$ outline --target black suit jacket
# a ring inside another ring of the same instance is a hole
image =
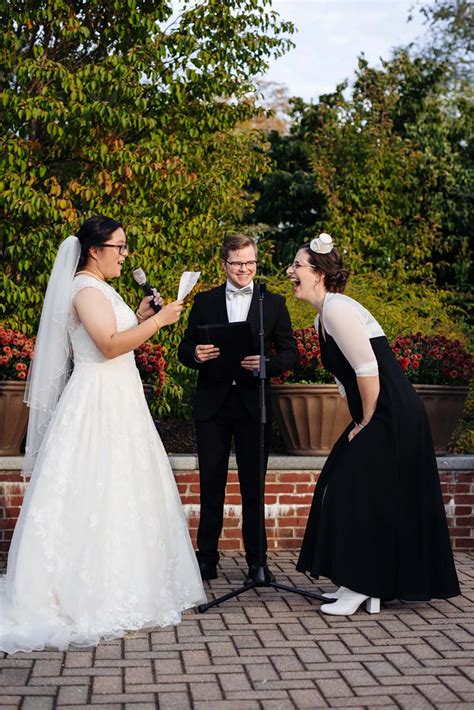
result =
[[[178,349],[178,357],[184,365],[199,371],[193,413],[196,420],[208,420],[216,414],[224,402],[232,386],[237,388],[246,407],[252,417],[259,419],[259,378],[242,368],[242,375],[236,379],[236,384],[232,385],[232,380],[218,380],[212,377],[205,363],[201,364],[196,361],[194,355],[196,345],[199,344],[197,333],[197,325],[217,323],[228,323],[226,300],[226,284],[196,295],[190,314],[187,329]],[[295,367],[298,357],[297,347],[293,334],[289,314],[282,296],[266,291],[264,301],[265,355],[267,359],[267,377],[270,378]],[[255,284],[247,320],[250,324],[254,347],[252,354],[259,355],[259,300],[258,289]],[[267,380],[266,387],[268,412],[271,413],[270,386]]]

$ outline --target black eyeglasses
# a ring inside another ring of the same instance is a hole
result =
[[[102,244],[101,247],[107,247],[114,248],[118,249],[118,254],[123,255],[129,251],[128,246],[127,244],[122,244],[118,245],[114,244]]]
[[[226,263],[231,267],[235,269],[239,269],[243,267],[248,270],[255,268],[257,264],[257,260],[251,260],[246,262],[238,261],[231,261],[225,260]]]

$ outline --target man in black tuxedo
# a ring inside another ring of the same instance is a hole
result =
[[[199,344],[197,325],[249,321],[255,353],[259,353],[259,293],[253,282],[257,264],[257,249],[254,241],[243,234],[226,239],[222,247],[222,265],[228,280],[225,284],[197,295],[190,314],[187,330],[177,352],[182,364],[199,371],[193,412],[195,423],[199,463],[201,512],[197,540],[198,548],[197,555],[203,580],[217,578],[218,543],[223,523],[224,502],[232,435],[234,439],[242,503],[242,533],[249,571],[248,580],[255,579],[260,563],[264,565],[266,576],[273,578],[266,565],[266,537],[263,529],[264,559],[259,560],[259,441],[260,437],[259,378],[253,375],[254,370],[259,371],[260,355],[250,355],[241,362],[241,374],[234,378],[218,378],[206,364],[219,357],[219,349],[212,344]],[[264,302],[265,351],[268,377],[276,376],[294,367],[297,361],[298,353],[292,330],[289,314],[282,296],[266,291]],[[265,466],[268,459],[271,434],[271,408],[270,383],[266,381],[267,423],[265,429]]]

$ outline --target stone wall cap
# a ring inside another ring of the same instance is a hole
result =
[[[320,471],[327,459],[327,456],[304,456],[282,455],[270,455],[268,463],[268,469],[273,471],[282,470],[288,471],[309,470]],[[474,471],[474,455],[446,455],[437,457],[438,471]],[[175,471],[189,471],[198,469],[198,457],[193,454],[169,454],[170,464]],[[16,457],[9,456],[0,458],[0,471],[20,471],[22,467],[23,456]],[[235,456],[231,456],[229,467],[232,471],[237,469]]]
[[[306,456],[284,455],[270,455],[268,462],[268,470],[288,470],[292,471],[305,470],[321,470],[327,460],[327,456]],[[474,455],[446,455],[437,457],[438,470],[443,471],[474,471]],[[169,457],[173,470],[197,470],[198,466],[198,457],[194,455],[178,454],[170,454]],[[237,465],[235,456],[231,456],[229,463],[230,470],[237,470]]]
[[[437,464],[440,471],[444,470],[448,471],[452,471],[456,470],[461,471],[474,471],[474,455],[465,454],[467,455],[457,455],[437,456]]]
[[[17,471],[22,469],[23,456],[2,456],[0,459],[0,470],[5,471]]]
[[[173,470],[197,470],[198,465],[198,461],[197,456],[190,454],[169,454],[169,458],[171,466]]]

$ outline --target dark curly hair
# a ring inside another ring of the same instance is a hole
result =
[[[301,249],[305,250],[308,256],[309,263],[315,267],[315,269],[323,274],[325,288],[330,292],[339,293],[344,292],[349,276],[349,271],[343,267],[343,263],[341,254],[337,249],[333,248],[331,252],[324,254],[317,253],[311,250],[309,243],[302,245]]]
[[[113,233],[123,226],[111,218],[101,215],[97,215],[86,220],[81,226],[76,235],[79,240],[81,247],[81,251],[78,266],[78,270],[82,269],[87,261],[90,247],[95,246],[99,247],[104,243],[108,241]]]

